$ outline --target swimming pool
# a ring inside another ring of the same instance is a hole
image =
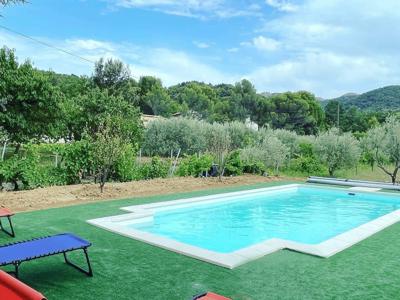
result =
[[[160,203],[127,207],[122,209],[132,212],[126,215],[90,220],[89,223],[142,241],[226,267],[232,268],[245,262],[284,248],[324,257],[328,257],[350,246],[384,228],[400,220],[400,198],[392,194],[380,193],[351,192],[347,189],[327,188],[296,184],[283,186],[164,202]]]

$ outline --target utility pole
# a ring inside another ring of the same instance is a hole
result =
[[[337,101],[337,127],[339,130],[340,126],[340,103],[341,102]]]

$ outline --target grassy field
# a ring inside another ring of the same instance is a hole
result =
[[[395,225],[352,247],[328,259],[323,259],[289,251],[280,251],[244,265],[233,270],[229,270],[165,250],[88,225],[85,221],[89,219],[124,213],[118,207],[129,205],[171,200],[179,198],[267,186],[272,184],[259,184],[251,187],[217,189],[208,191],[105,202],[16,214],[15,221],[18,240],[63,232],[73,232],[91,241],[93,245],[89,250],[94,270],[94,277],[90,278],[65,265],[61,256],[45,258],[22,264],[19,275],[22,280],[43,293],[50,299],[141,299],[145,300],[158,299],[189,299],[194,294],[209,290],[240,300],[281,299],[399,299],[400,281],[398,274],[400,267],[398,252],[400,245],[400,224]],[[0,244],[8,243],[12,240],[3,234],[0,238]],[[73,256],[79,260],[80,256]]]
[[[358,179],[363,180],[380,181],[389,182],[391,181],[390,177],[377,167],[374,167],[373,171],[369,165],[358,164],[357,168],[339,170],[335,172],[335,177],[340,178]],[[281,173],[288,177],[306,177],[309,175],[304,173],[294,172],[289,170],[285,170]],[[320,174],[311,174],[317,176],[325,176],[329,177],[328,173],[327,172]],[[389,170],[393,170],[393,167],[389,166],[388,167]]]

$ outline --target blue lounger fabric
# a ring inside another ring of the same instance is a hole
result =
[[[92,245],[91,243],[79,237],[69,233],[61,234],[19,242],[6,245],[0,247],[0,265],[5,265],[20,262],[51,255],[86,248]]]

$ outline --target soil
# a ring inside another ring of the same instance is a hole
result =
[[[0,192],[0,205],[8,208],[16,212],[37,210],[56,207],[60,207],[84,203],[134,197],[138,197],[194,191],[220,187],[247,185],[266,182],[288,180],[288,178],[282,177],[267,177],[248,175],[235,177],[223,178],[222,182],[215,178],[185,178],[181,177],[164,179],[159,179],[139,181],[124,183],[107,183],[103,193],[100,194],[99,185],[93,184],[84,184],[64,186],[56,186],[24,191],[12,192]]]

